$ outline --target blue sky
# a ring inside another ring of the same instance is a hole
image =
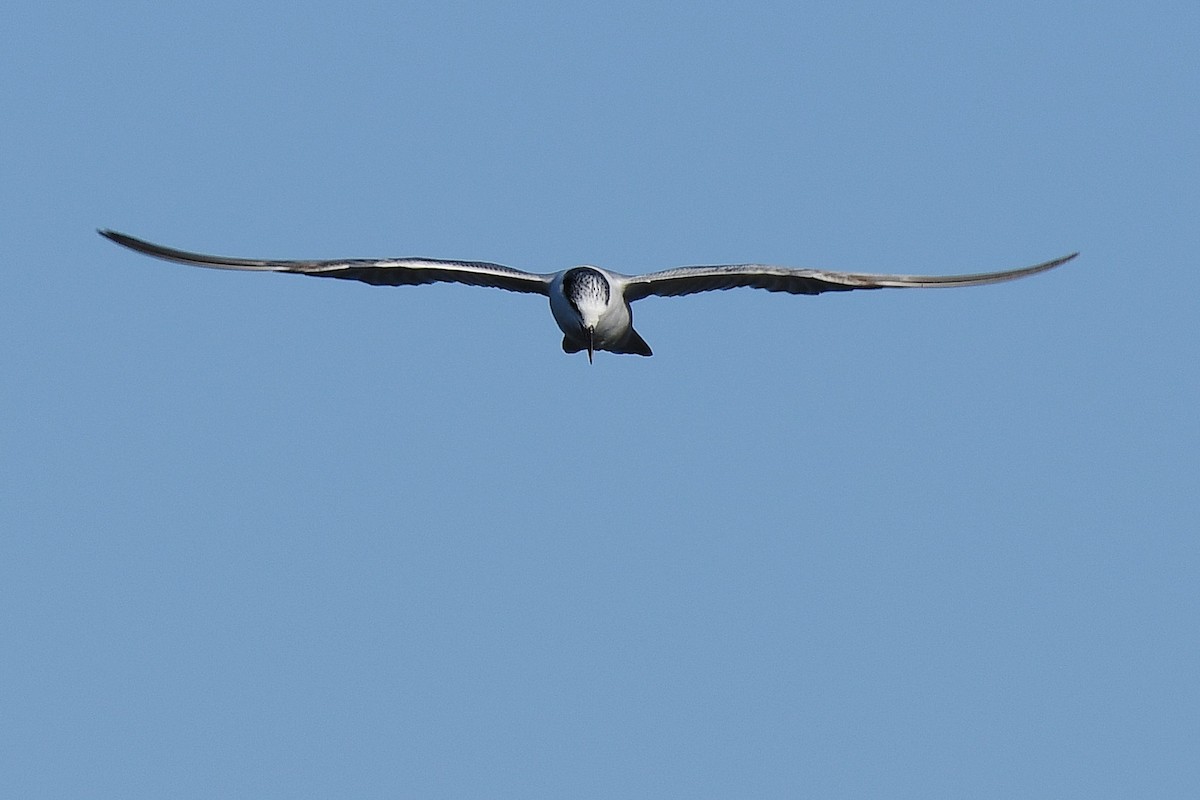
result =
[[[0,487],[0,795],[8,797],[1185,797],[1200,783],[1200,550],[1196,255],[1200,198],[1197,14],[1189,3],[928,3],[286,4],[36,3],[11,11],[0,33],[1,138]],[[375,288],[353,283],[197,270],[147,259],[100,239],[103,226],[179,247],[249,257],[423,256],[490,260],[541,272],[587,262],[630,273],[694,263],[755,262],[869,271],[947,273],[1023,266],[1080,249],[1077,262],[1029,280],[975,289],[790,297],[746,290],[641,302],[633,309],[654,358],[566,356],[544,299],[464,287]]]

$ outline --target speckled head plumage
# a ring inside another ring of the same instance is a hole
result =
[[[608,308],[611,297],[610,281],[596,268],[581,266],[567,270],[563,275],[562,284],[562,293],[577,317],[579,332],[588,352],[589,362],[592,360],[596,341],[596,326]]]
[[[583,266],[570,269],[563,276],[563,292],[573,308],[582,315],[585,307],[606,307],[610,300],[611,292],[608,280],[597,270],[590,267]]]

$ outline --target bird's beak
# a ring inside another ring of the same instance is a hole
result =
[[[594,326],[588,326],[586,330],[587,336],[587,350],[588,352],[589,364],[593,363],[594,343]]]

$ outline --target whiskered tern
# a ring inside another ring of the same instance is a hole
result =
[[[445,282],[489,287],[548,297],[552,315],[564,335],[562,346],[565,353],[587,352],[590,363],[595,351],[652,356],[652,350],[632,326],[631,302],[650,296],[674,296],[741,287],[806,295],[861,289],[970,286],[1003,282],[1050,270],[1076,257],[1076,253],[1021,269],[947,276],[871,274],[746,264],[682,267],[635,276],[621,274],[590,265],[577,266],[554,273],[532,273],[493,263],[421,258],[311,260],[264,260],[213,256],[165,247],[110,230],[99,230],[100,234],[119,244],[154,257],[207,268],[280,272],[356,280],[374,285],[414,285]]]

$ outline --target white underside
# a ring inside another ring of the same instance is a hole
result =
[[[631,328],[631,315],[628,305],[624,300],[622,286],[613,275],[604,270],[592,267],[609,281],[609,299],[607,303],[582,304],[578,312],[565,295],[562,286],[562,272],[557,276],[551,285],[549,295],[551,311],[557,324],[566,336],[580,342],[587,342],[586,328],[593,327],[593,343],[596,350],[606,350],[619,345],[625,341]]]

